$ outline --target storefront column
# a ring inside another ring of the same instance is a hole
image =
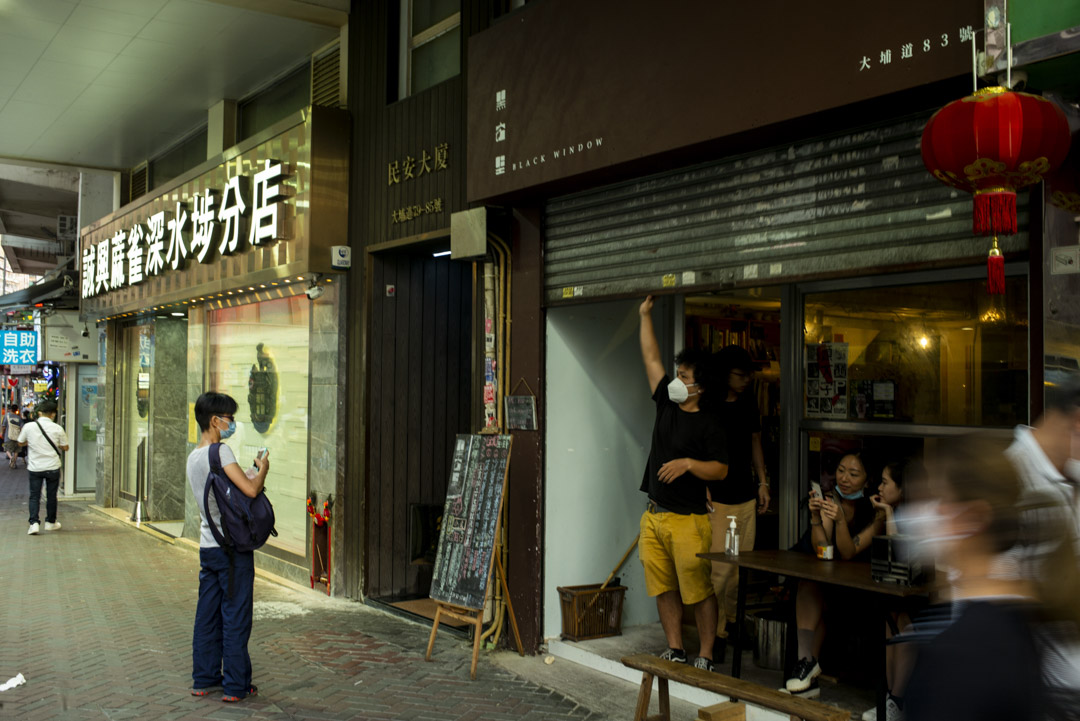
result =
[[[513,431],[514,440],[508,483],[509,566],[507,570],[511,599],[525,648],[533,654],[541,642],[542,590],[541,579],[543,566],[543,478],[544,398],[543,369],[545,324],[541,302],[543,295],[543,267],[539,209],[515,211],[513,221],[511,310],[512,314],[511,355],[508,371],[512,389],[523,377],[536,395],[539,431]]]
[[[155,321],[153,366],[151,372],[150,432],[151,442],[147,473],[147,518],[168,521],[183,519],[185,511],[186,465],[187,449],[186,445],[188,409],[186,399],[187,323],[185,319],[159,316]]]
[[[189,417],[186,427],[188,455],[194,450],[200,439],[201,434],[194,416],[194,405],[201,394],[206,390],[205,385],[207,358],[206,310],[201,307],[193,307],[188,311],[187,366],[186,382],[187,386],[186,411]],[[185,504],[183,537],[199,542],[200,536],[200,505],[202,499],[196,500],[189,484],[185,482]]]

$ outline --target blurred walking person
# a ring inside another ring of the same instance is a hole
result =
[[[16,468],[17,460],[20,450],[20,446],[18,439],[24,422],[19,414],[19,409],[17,404],[10,404],[8,407],[8,413],[4,416],[3,425],[4,448],[9,460],[9,467],[12,469]]]
[[[1022,721],[1060,717],[1061,707],[1049,698],[1043,675],[1043,651],[1038,637],[1047,622],[1077,616],[1075,600],[1066,596],[1077,588],[1078,571],[1071,545],[1062,545],[1065,555],[1057,557],[1052,581],[997,573],[998,559],[1022,543],[1021,518],[1025,508],[1035,500],[1030,494],[1022,495],[1023,486],[1012,465],[1007,462],[999,444],[986,438],[968,437],[947,443],[939,462],[930,468],[934,499],[927,507],[932,520],[922,519],[922,541],[936,549],[939,561],[948,568],[953,600],[952,621],[920,653],[907,689],[905,710],[908,721]],[[1060,497],[1044,497],[1039,501],[1048,507],[1061,503]],[[1060,526],[1044,529],[1047,538],[1064,530]]]

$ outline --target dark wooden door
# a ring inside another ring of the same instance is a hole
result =
[[[472,264],[433,256],[428,252],[379,254],[373,257],[371,300],[368,427],[366,595],[372,598],[404,598],[428,594],[432,568],[422,563],[414,563],[410,537],[414,505],[441,506],[444,501],[455,434],[471,432]]]

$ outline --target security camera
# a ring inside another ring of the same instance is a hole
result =
[[[323,296],[325,292],[325,287],[313,284],[304,291],[310,300],[315,300]]]
[[[84,324],[84,327],[82,331],[82,337],[87,338],[91,335],[90,334],[88,328],[86,324]]]

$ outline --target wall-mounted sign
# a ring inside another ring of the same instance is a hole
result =
[[[98,358],[98,339],[95,334],[83,337],[84,324],[78,321],[78,314],[74,312],[65,312],[59,311],[45,318],[42,327],[42,359],[48,361],[75,363],[96,363]]]
[[[479,201],[626,164],[628,172],[656,172],[655,156],[670,154],[685,166],[742,150],[736,141],[719,145],[718,139],[971,73],[971,29],[982,26],[983,0],[910,0],[899,13],[892,4],[839,0],[817,5],[772,3],[684,0],[676,13],[654,0],[550,0],[528,4],[515,13],[513,22],[498,23],[468,39],[467,199]]]
[[[419,159],[408,153],[402,160],[395,160],[388,163],[388,185],[394,185],[406,181],[419,178],[427,174],[447,169],[448,165],[448,143],[443,142],[435,145],[431,155],[423,148]]]
[[[347,112],[313,105],[282,120],[276,135],[251,137],[225,152],[222,158],[185,175],[82,229],[79,252],[83,274],[80,313],[94,319],[141,313],[171,306],[177,311],[184,303],[242,295],[244,302],[277,293],[285,283],[307,273],[333,273],[331,247],[348,237],[348,174],[350,122]]]
[[[36,331],[14,330],[0,330],[0,364],[36,364],[38,360],[38,348],[37,335]]]
[[[183,268],[190,258],[202,263],[214,262],[218,257],[231,255],[250,246],[264,245],[287,237],[287,200],[296,190],[282,182],[292,174],[287,166],[278,161],[266,159],[262,169],[254,173],[254,179],[239,174],[230,177],[222,190],[206,189],[204,193],[175,203],[174,211],[160,210],[125,230],[118,230],[111,238],[83,248],[81,294],[85,298],[139,284],[152,277]]]

